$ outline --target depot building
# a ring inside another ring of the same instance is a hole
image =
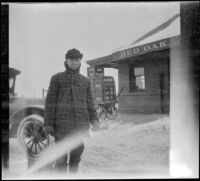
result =
[[[113,68],[118,69],[118,91],[123,90],[119,98],[119,112],[126,113],[169,113],[170,89],[170,51],[176,47],[180,46],[180,15],[176,14],[171,18],[161,24],[149,32],[142,36],[132,43],[117,50],[108,55],[90,60],[86,61],[91,67],[108,68]]]

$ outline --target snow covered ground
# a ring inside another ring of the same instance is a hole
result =
[[[121,115],[114,121],[108,121],[109,129],[102,130],[101,132],[93,132],[94,136],[86,140],[86,149],[83,155],[82,160],[82,168],[83,172],[94,172],[110,174],[121,174],[122,176],[126,174],[143,174],[147,173],[152,172],[159,174],[161,173],[166,174],[168,170],[169,162],[169,117],[166,115]]]
[[[90,132],[91,136],[85,140],[85,148],[79,170],[79,173],[75,176],[78,178],[136,178],[150,178],[154,177],[159,178],[168,178],[169,156],[169,115],[161,114],[141,115],[143,114],[119,114],[117,119],[102,122],[100,131],[96,132]],[[10,139],[10,171],[5,176],[17,178],[27,171],[27,160],[19,148],[15,139]],[[55,173],[45,173],[45,175],[40,175],[40,178],[58,178]]]

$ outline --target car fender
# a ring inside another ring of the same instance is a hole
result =
[[[16,137],[18,127],[21,121],[28,116],[33,115],[38,115],[42,117],[43,119],[44,115],[44,105],[30,105],[18,111],[12,115],[11,116],[9,119],[9,136],[12,137]]]

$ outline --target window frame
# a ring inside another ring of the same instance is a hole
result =
[[[129,64],[129,93],[136,93],[145,92],[146,90],[146,67],[144,63],[138,63],[140,64],[136,63],[138,64]],[[137,77],[139,76],[135,76],[135,72],[134,69],[136,68],[144,68],[144,80],[145,88],[143,89],[136,89],[136,77]]]

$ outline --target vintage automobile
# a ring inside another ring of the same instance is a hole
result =
[[[9,68],[9,137],[13,137],[17,138],[19,144],[22,151],[27,154],[28,157],[34,158],[40,155],[42,151],[48,147],[49,143],[49,135],[46,134],[43,130],[43,124],[44,108],[45,98],[38,99],[32,98],[28,98],[18,97],[15,92],[15,88],[16,76],[21,73],[19,70],[13,68]]]

